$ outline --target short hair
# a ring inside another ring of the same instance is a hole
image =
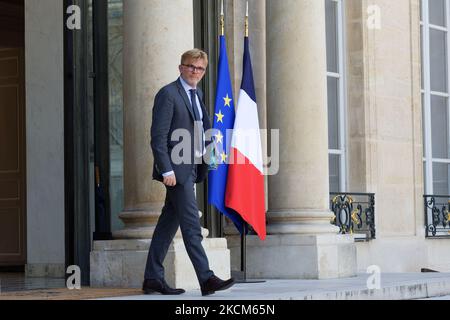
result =
[[[201,59],[204,60],[208,65],[208,54],[203,51],[199,49],[193,49],[183,53],[183,55],[181,57],[181,64],[183,64],[186,60],[190,59],[195,60]]]

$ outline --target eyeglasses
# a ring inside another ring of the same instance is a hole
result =
[[[198,72],[202,73],[206,71],[206,69],[202,67],[197,67],[191,64],[192,65],[181,64],[184,66],[191,72],[195,72],[200,71]]]

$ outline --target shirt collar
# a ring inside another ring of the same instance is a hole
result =
[[[196,88],[191,87],[181,76],[179,78],[182,85],[184,89],[188,94],[189,92],[189,91],[193,89],[196,90],[198,89]]]

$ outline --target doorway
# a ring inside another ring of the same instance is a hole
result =
[[[0,267],[23,267],[26,262],[26,168],[25,114],[25,94],[24,19],[24,0],[0,0]]]

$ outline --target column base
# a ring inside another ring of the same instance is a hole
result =
[[[257,236],[249,235],[246,240],[247,245],[246,250],[247,256],[246,263],[247,278],[252,279],[324,279],[343,278],[357,276],[356,246],[352,235],[335,235],[331,234],[313,235],[281,234],[279,235],[268,235],[265,241],[261,241]],[[231,262],[232,270],[240,270],[241,255],[240,236],[227,236],[229,248],[231,252]]]
[[[135,240],[144,239],[152,239],[161,211],[158,205],[154,205],[145,210],[129,210],[122,212],[119,216],[125,225],[124,229],[113,231],[112,234],[112,239],[116,240],[123,239],[137,239]],[[202,228],[202,236],[206,239],[209,234],[208,229]],[[179,228],[175,237],[181,238],[181,232]],[[202,212],[199,210],[199,218],[202,218]],[[110,240],[108,239],[97,239],[100,240]]]
[[[144,274],[148,252],[151,240],[126,240],[94,241],[94,249],[90,255],[90,283],[91,287],[110,287],[141,288],[144,278]],[[199,289],[199,284],[193,267],[187,253],[182,239],[175,239],[170,246],[164,263],[165,271],[165,278],[168,284],[172,287],[182,288],[188,290]],[[211,270],[220,278],[229,278],[231,273],[230,268],[230,251],[227,247],[227,242],[225,238],[206,238],[202,243],[208,257]]]

